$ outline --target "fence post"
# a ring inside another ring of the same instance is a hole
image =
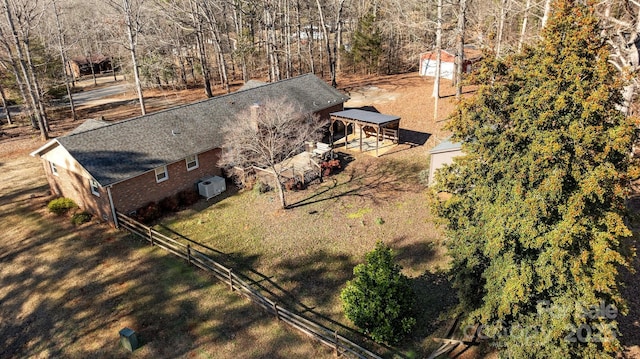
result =
[[[338,330],[334,331],[335,349],[335,357],[339,357],[340,356],[339,349],[338,336],[337,331]]]
[[[279,319],[280,321],[280,318],[278,310],[277,303],[274,302],[273,306],[274,312],[275,310],[275,315],[278,321]]]
[[[151,227],[148,227],[148,233],[151,245],[153,246],[154,244],[153,235]]]
[[[234,289],[233,287],[232,276],[232,270],[230,267],[228,270],[228,276],[229,280],[230,288],[233,292]]]
[[[189,264],[191,264],[191,248],[190,244],[187,244],[187,259]]]

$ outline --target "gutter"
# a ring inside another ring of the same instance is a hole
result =
[[[111,186],[107,186],[109,187],[106,187],[108,196],[113,219],[115,227],[117,230],[119,228],[119,224],[117,218],[115,207],[113,201],[111,190]]]

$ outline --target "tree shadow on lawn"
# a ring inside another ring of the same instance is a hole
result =
[[[45,354],[55,357],[130,357],[129,353],[119,346],[118,330],[126,326],[137,331],[141,347],[138,354],[151,357],[181,357],[204,343],[221,344],[233,342],[247,347],[263,338],[254,332],[256,324],[273,322],[273,318],[257,308],[240,296],[233,294],[222,284],[217,284],[227,295],[216,295],[213,300],[225,303],[202,309],[202,298],[207,297],[215,282],[212,278],[208,279],[185,262],[130,236],[126,237],[119,232],[112,232],[106,225],[89,224],[77,228],[52,218],[45,218],[23,240],[5,240],[0,246],[2,268],[0,273],[0,357],[8,358],[31,357]],[[277,335],[261,355],[278,357],[281,350],[299,345],[300,338],[295,334],[286,331]],[[207,321],[208,325],[202,328],[201,321]]]
[[[393,199],[400,193],[415,191],[418,180],[418,174],[422,168],[418,164],[392,159],[377,161],[373,159],[366,161],[362,160],[342,171],[340,175],[330,177],[313,190],[316,192],[307,197],[292,203],[287,208],[295,208],[331,200],[337,200],[343,197],[358,197],[370,200],[374,203],[379,203]],[[332,184],[327,184],[330,180]]]

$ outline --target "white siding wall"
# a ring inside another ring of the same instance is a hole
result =
[[[453,159],[458,156],[462,155],[462,152],[459,148],[458,150],[454,150],[446,152],[437,153],[431,154],[430,164],[429,181],[429,186],[433,185],[435,182],[434,178],[435,172],[438,168],[440,168],[445,165],[453,163]]]
[[[426,59],[422,61],[420,72],[420,76],[426,76],[435,77],[436,67],[436,60],[431,60]],[[454,67],[454,63],[450,62],[441,62],[441,77],[451,80],[453,79]]]

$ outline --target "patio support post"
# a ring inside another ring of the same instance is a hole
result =
[[[334,137],[333,139],[334,133],[334,129],[333,129],[335,121],[334,117],[332,115],[331,117],[330,132],[330,145],[331,149],[333,149]]]
[[[349,148],[348,147],[348,122],[343,121],[343,122],[345,126],[345,137],[344,135],[345,143],[345,149]]]
[[[362,148],[363,138],[362,139],[363,126],[362,124],[358,124],[360,134],[359,135],[359,140],[360,152],[362,152]]]
[[[380,126],[378,125],[376,129],[376,157],[380,156],[378,154],[378,153],[380,138]]]

